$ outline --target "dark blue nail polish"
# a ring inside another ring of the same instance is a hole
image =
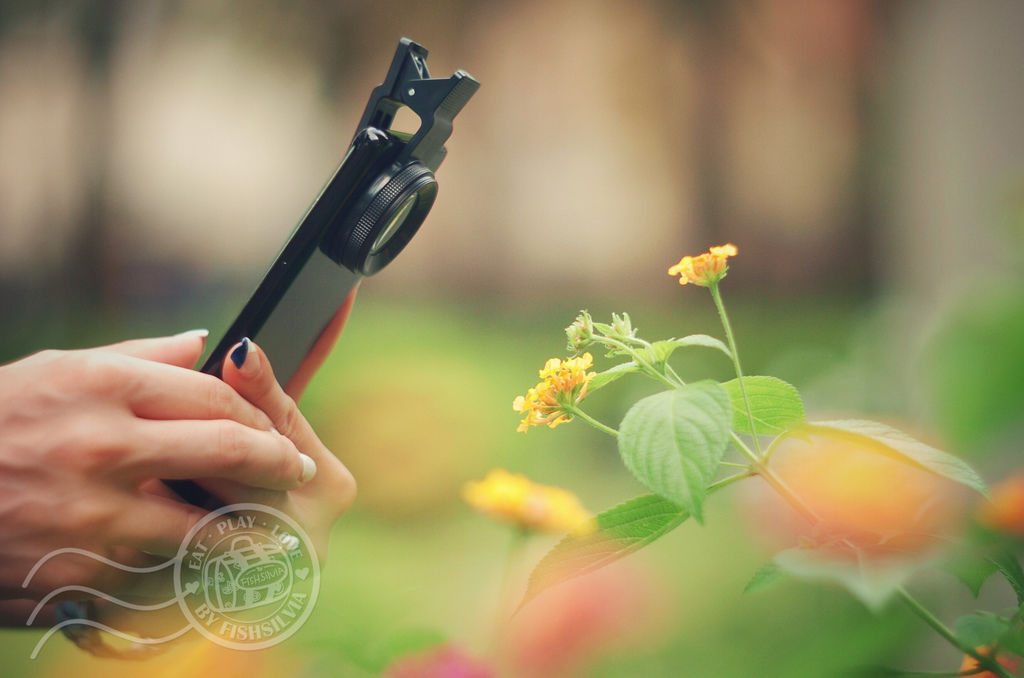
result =
[[[245,361],[249,351],[250,341],[248,337],[245,337],[237,347],[230,353],[230,358],[237,368],[241,368]]]

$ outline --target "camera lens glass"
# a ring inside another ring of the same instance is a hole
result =
[[[357,200],[346,217],[321,244],[321,248],[330,258],[360,275],[369,276],[386,266],[405,246],[417,231],[433,205],[437,190],[437,183],[431,170],[416,160],[399,169],[389,168],[366,187],[361,198]]]
[[[387,223],[380,231],[373,243],[370,250],[371,255],[377,254],[391,239],[399,230],[416,204],[418,198],[418,194],[414,193],[409,195],[390,219]]]

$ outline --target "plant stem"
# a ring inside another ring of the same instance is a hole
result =
[[[653,367],[651,363],[634,348],[614,339],[607,337],[595,337],[595,340],[606,345],[611,346],[625,352],[631,356],[643,373],[667,385],[671,388],[677,388],[678,384],[674,383],[663,374]]]
[[[743,378],[738,351],[729,319],[725,309],[717,283],[711,283],[708,287],[717,309],[725,332],[731,355],[745,405],[755,449],[760,460],[762,454],[752,409]]]
[[[685,383],[682,379],[666,361],[665,366],[666,370],[666,374],[677,382],[678,382],[678,386],[685,386]]]
[[[499,584],[497,607],[490,642],[492,653],[497,653],[506,634],[509,617],[507,613],[511,596],[511,587],[516,567],[520,559],[521,552],[529,537],[529,531],[525,528],[519,528],[514,530],[510,540],[508,549]]]
[[[736,445],[751,462],[750,469],[752,474],[761,476],[768,484],[806,519],[811,523],[815,525],[823,521],[815,511],[805,502],[751,450],[735,432],[731,432],[730,435]]]
[[[617,430],[595,419],[580,409],[573,407],[568,407],[564,409],[574,416],[577,416],[597,429],[612,436],[617,438],[619,434]]]
[[[743,464],[725,461],[721,461],[720,466],[731,468],[748,469],[751,467],[747,464]]]
[[[979,666],[993,673],[1001,678],[1014,678],[994,657],[983,655],[971,647],[967,647],[956,637],[955,633],[936,617],[915,598],[911,594],[901,587],[898,592],[902,600],[910,609],[915,614],[952,645],[959,650],[972,657],[977,661]]]
[[[759,464],[762,462],[759,458],[743,441],[734,431],[730,431],[730,436],[737,447],[753,464]]]
[[[763,462],[766,466],[775,449],[785,438],[782,436],[778,436],[772,441],[764,451],[763,456]]]
[[[807,504],[780,478],[769,468],[761,464],[756,464],[752,469],[756,474],[760,476],[777,492],[807,520],[814,525],[816,525],[822,522],[821,517]]]
[[[749,477],[754,474],[750,471],[735,474],[716,481],[708,486],[707,491],[709,494],[712,492],[727,486],[745,478]]]

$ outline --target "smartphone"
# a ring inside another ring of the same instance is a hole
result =
[[[438,192],[434,173],[446,155],[445,143],[452,133],[452,121],[480,86],[478,81],[461,69],[448,78],[431,78],[426,65],[427,49],[404,37],[399,44],[384,82],[373,90],[345,158],[293,231],[246,304],[210,353],[200,370],[219,377],[226,353],[245,336],[257,342],[267,354],[280,384],[287,386],[298,374],[313,347],[361,281],[389,264],[405,247],[428,215]],[[200,485],[188,480],[164,482],[187,502],[209,507],[214,499]],[[413,134],[390,129],[396,113],[401,106],[408,106],[420,118],[420,126]]]

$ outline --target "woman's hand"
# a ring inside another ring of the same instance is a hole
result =
[[[233,389],[269,418],[276,430],[316,463],[316,476],[303,486],[286,492],[267,489],[266,485],[254,488],[242,485],[234,480],[213,479],[202,483],[225,503],[255,502],[280,509],[295,519],[310,535],[321,561],[326,556],[329,533],[335,521],[352,503],[356,490],[355,480],[342,462],[325,447],[299,410],[294,399],[285,392],[276,379],[266,354],[254,343],[246,339],[233,349],[224,363],[222,377]]]
[[[124,573],[85,557],[65,553],[49,561],[34,574],[26,590],[21,584],[40,558],[57,549],[82,548],[123,564],[143,566],[174,556],[188,532],[205,511],[143,489],[157,478],[210,478],[229,486],[261,488],[272,497],[288,497],[300,522],[308,515],[319,535],[351,500],[354,486],[346,470],[320,444],[305,421],[266,379],[274,380],[262,354],[246,366],[246,373],[230,372],[242,395],[220,379],[190,369],[202,352],[206,333],[193,332],[166,338],[131,341],[96,349],[42,352],[0,367],[0,554],[0,598],[39,598],[56,588],[69,585],[89,586],[112,594],[132,588]],[[300,448],[320,465],[315,484],[299,491],[316,469]],[[283,493],[299,489],[293,498]]]

